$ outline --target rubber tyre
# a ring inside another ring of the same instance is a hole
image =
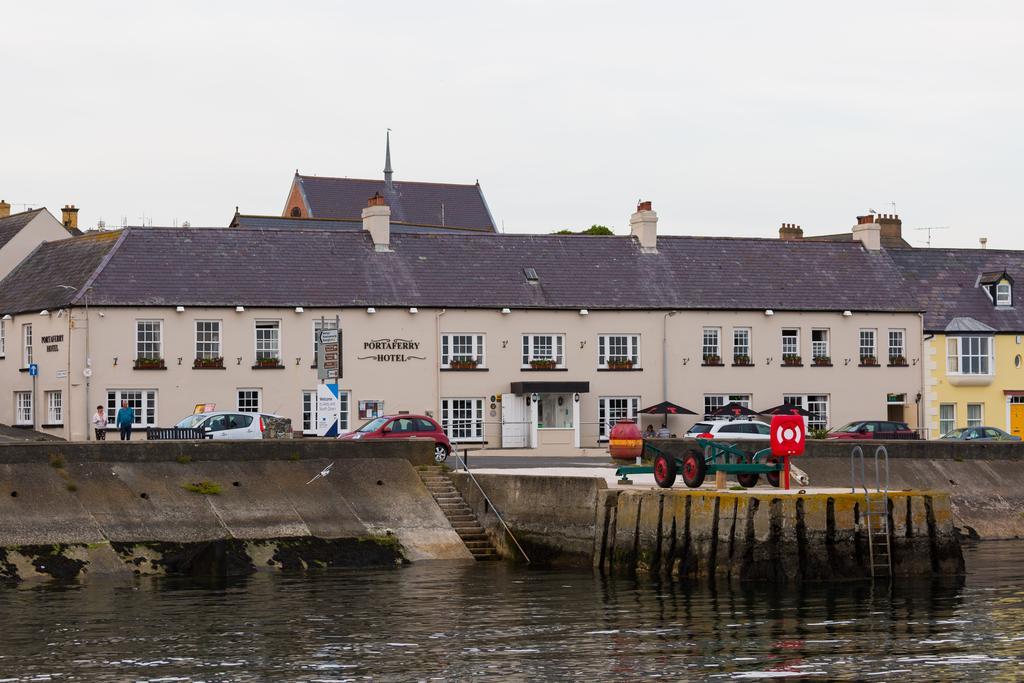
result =
[[[766,479],[769,484],[775,488],[779,488],[781,484],[781,479],[782,471],[777,471],[775,472],[769,472],[765,474]],[[774,464],[775,460],[770,458],[768,461],[769,464]]]
[[[674,457],[668,457],[660,454],[655,457],[653,465],[654,475],[655,480],[658,486],[662,488],[671,488],[675,481],[677,474],[677,465]]]
[[[698,488],[703,484],[706,474],[706,462],[701,454],[690,453],[683,457],[682,468],[682,474],[683,480],[687,487],[692,488]]]
[[[435,444],[435,454],[434,458],[436,462],[440,463],[445,461],[449,454],[449,450],[442,444]]]
[[[759,473],[737,473],[736,478],[738,483],[745,488],[752,488],[756,486],[759,480]]]

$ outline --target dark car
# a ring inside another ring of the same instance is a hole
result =
[[[974,427],[955,429],[942,436],[941,440],[1001,441],[1021,441],[1021,437],[1010,434],[1000,429],[986,426]]]
[[[920,437],[917,431],[910,429],[907,423],[903,422],[872,420],[850,422],[840,427],[834,428],[828,432],[826,439],[919,439]]]
[[[430,438],[435,440],[435,460],[442,463],[451,451],[451,444],[447,435],[439,424],[432,418],[421,415],[401,414],[378,417],[367,422],[354,431],[339,436],[338,438],[344,440]]]

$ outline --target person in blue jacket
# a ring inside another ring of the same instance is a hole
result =
[[[122,400],[122,406],[117,413],[116,418],[116,423],[120,431],[120,440],[131,440],[132,425],[135,420],[134,410],[128,406],[127,400]]]

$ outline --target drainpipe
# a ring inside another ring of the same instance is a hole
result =
[[[67,316],[67,361],[66,365],[67,371],[66,382],[67,388],[62,397],[62,416],[64,424],[65,437],[67,441],[71,441],[72,429],[71,425],[72,385],[73,374],[71,369],[72,355],[72,332],[73,328],[72,313],[73,309],[69,306],[66,310]]]
[[[671,311],[663,315],[663,338],[662,342],[663,352],[663,400],[668,402],[668,384],[669,370],[668,357],[667,334],[667,318],[677,315],[678,311]]]
[[[435,360],[435,390],[437,417],[439,424],[442,418],[441,409],[440,385],[441,381],[441,351],[440,328],[440,319],[446,312],[446,308],[440,310],[435,316],[435,343],[436,347]]]
[[[921,357],[920,361],[921,369],[921,398],[918,402],[918,427],[923,436],[927,437],[927,426],[925,422],[926,408],[926,403],[928,399],[927,388],[927,373],[925,353],[925,343],[935,336],[930,334],[926,339],[924,332],[924,313],[919,311],[919,333],[921,340]]]

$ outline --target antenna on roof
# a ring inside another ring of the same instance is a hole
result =
[[[936,227],[928,227],[914,228],[919,231],[922,230],[927,231],[926,247],[930,247],[931,245],[932,231],[948,229],[952,228],[949,226],[938,226]]]

